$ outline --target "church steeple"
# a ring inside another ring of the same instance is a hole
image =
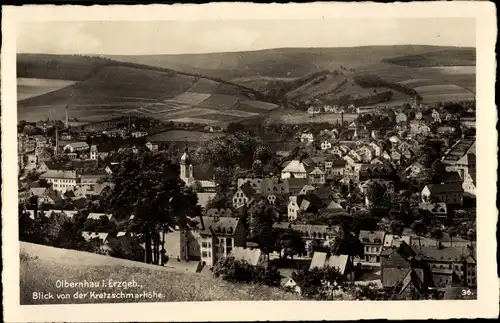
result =
[[[194,180],[193,175],[193,168],[191,158],[189,154],[187,143],[186,144],[183,155],[181,156],[180,163],[180,177],[186,184],[190,184]]]
[[[189,155],[189,152],[188,147],[186,142],[183,155],[181,157],[181,165],[186,165],[191,163],[191,159]]]

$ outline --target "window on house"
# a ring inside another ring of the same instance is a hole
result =
[[[207,258],[208,257],[208,253],[206,251],[202,251],[202,256],[203,258]]]
[[[205,241],[202,242],[202,247],[204,248],[208,248],[208,243]]]

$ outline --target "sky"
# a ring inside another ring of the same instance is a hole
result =
[[[18,26],[17,37],[17,53],[81,54],[124,55],[164,54],[177,54],[246,51],[272,48],[295,47],[348,47],[378,45],[426,45],[475,47],[475,20],[471,18],[379,19],[352,19],[308,20],[247,20],[165,21],[49,22],[23,23]]]

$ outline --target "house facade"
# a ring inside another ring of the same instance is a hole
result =
[[[380,254],[381,254],[384,242],[385,232],[383,231],[371,231],[361,230],[359,234],[359,239],[364,246],[364,253],[365,257],[362,260],[363,263],[367,263],[369,265],[380,266]]]
[[[89,149],[90,148],[88,144],[85,142],[73,142],[75,143],[66,144],[68,145],[64,146],[63,150],[69,152],[69,153],[73,153],[85,151]]]
[[[238,218],[228,217],[202,217],[202,220],[198,227],[199,229],[199,242],[201,254],[201,261],[206,265],[210,267],[214,265],[220,259],[224,257],[228,257],[233,251],[235,247],[245,247],[245,230],[243,224]]]
[[[79,183],[79,179],[76,171],[72,170],[49,170],[39,176],[41,179],[45,179],[48,183],[52,185],[53,189],[63,193],[73,190],[78,183]]]
[[[314,170],[309,173],[309,183],[313,185],[321,185],[325,184],[326,180],[326,176],[325,172],[318,167],[317,166]]]
[[[424,187],[421,192],[422,200],[424,202],[429,202],[433,198],[438,202],[443,202],[447,204],[452,204],[461,205],[463,202],[463,195],[464,191],[461,184],[429,184]]]

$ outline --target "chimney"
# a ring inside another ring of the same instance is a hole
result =
[[[56,125],[56,132],[55,147],[54,152],[56,155],[60,152],[58,151],[59,149],[58,128]]]
[[[69,127],[68,109],[67,105],[65,111],[65,128],[68,129]]]

